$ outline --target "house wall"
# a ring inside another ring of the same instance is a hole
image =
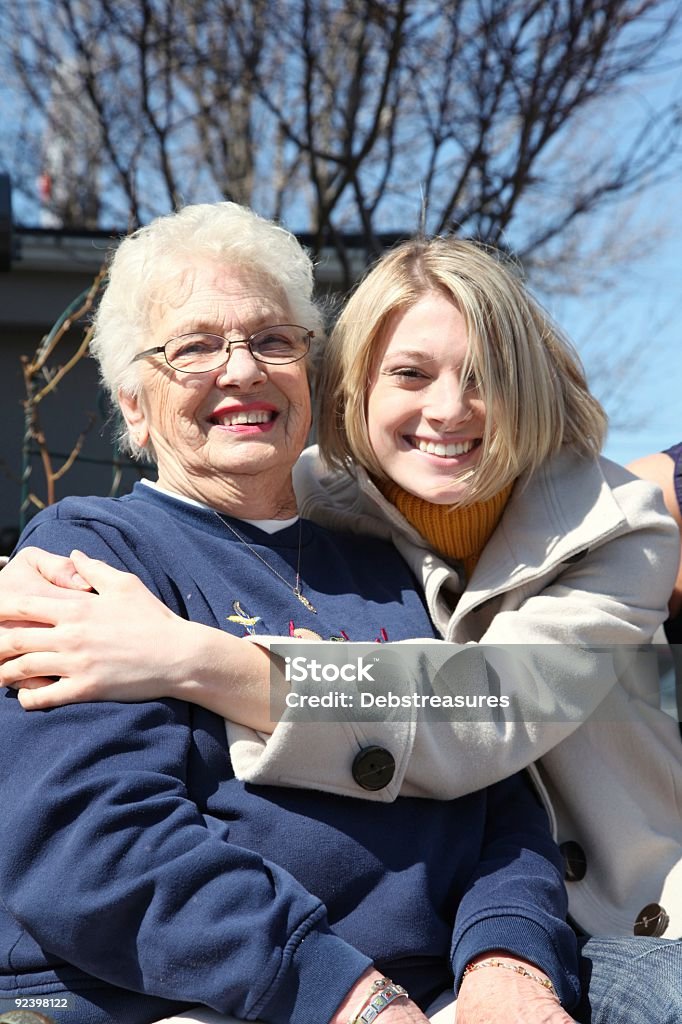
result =
[[[43,337],[75,297],[90,286],[104,255],[100,248],[88,262],[67,251],[61,254],[67,268],[60,267],[55,259],[40,258],[30,243],[8,271],[0,273],[0,408],[2,412],[0,435],[0,554],[10,547],[20,523],[22,498],[22,447],[25,428],[23,403],[26,396],[21,359],[33,356]],[[71,494],[108,493],[112,486],[112,467],[102,464],[112,459],[111,429],[107,423],[94,362],[87,358],[81,360],[39,407],[40,422],[50,450],[55,453],[52,466],[58,469],[82,432],[88,427],[90,412],[96,420],[86,435],[80,459],[56,485],[57,498]],[[47,495],[45,475],[39,455],[30,457],[29,489],[45,502]],[[82,325],[76,325],[59,346],[59,356],[50,362],[54,366],[64,363],[75,351],[82,337]],[[120,491],[128,491],[139,474],[136,470],[125,469],[121,483]],[[26,518],[35,513],[37,506],[30,504]]]

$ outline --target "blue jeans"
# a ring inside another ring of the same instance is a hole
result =
[[[682,1024],[682,940],[638,937],[626,939],[592,938],[578,940],[581,957],[580,973],[583,995],[579,1006],[572,1011],[572,1016],[581,1024]]]

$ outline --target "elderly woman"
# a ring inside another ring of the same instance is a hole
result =
[[[0,855],[0,997],[26,998],[74,1024],[144,1024],[197,1003],[221,1013],[282,1024],[367,1024],[380,1012],[384,1024],[418,1023],[434,998],[462,983],[464,1024],[481,1009],[495,1021],[566,1024],[578,994],[575,936],[564,920],[565,894],[545,815],[524,777],[517,776],[454,802],[406,799],[380,805],[310,791],[248,786],[233,777],[224,724],[217,715],[181,700],[73,705],[28,715],[11,689],[0,700],[3,740],[0,791],[4,827]],[[432,635],[427,614],[405,563],[388,543],[331,533],[298,517],[290,473],[311,425],[306,356],[321,321],[311,301],[311,265],[291,235],[233,204],[188,208],[139,231],[119,246],[97,317],[93,350],[125,420],[130,445],[153,455],[159,477],[120,499],[70,498],[36,516],[21,539],[65,555],[76,548],[108,565],[81,557],[102,593],[13,600],[12,618],[36,623],[3,638],[17,653],[24,637],[36,652],[23,666],[31,677],[70,671],[53,663],[61,636],[84,668],[90,638],[99,646],[91,664],[124,664],[132,679],[149,671],[131,651],[172,663],[171,673],[190,694],[201,690],[226,657],[248,691],[253,659],[267,656],[239,638],[246,631],[373,639]]]
[[[411,737],[372,734],[390,747],[400,767],[391,785],[451,797],[471,788],[473,778],[489,782],[538,756],[565,855],[571,914],[588,933],[682,937],[682,750],[674,721],[660,710],[652,657],[634,658],[635,645],[648,644],[663,619],[679,561],[674,523],[661,517],[661,495],[620,467],[598,457],[606,422],[566,339],[534,301],[508,263],[478,245],[457,239],[408,242],[387,255],[358,288],[339,320],[326,356],[319,433],[322,456],[309,451],[294,476],[301,510],[325,524],[391,536],[424,583],[431,615],[442,637],[459,643],[565,645],[563,668],[542,645],[533,660],[555,695],[555,717],[539,724],[509,721],[504,728],[445,729],[420,720]],[[271,771],[285,776],[293,757],[276,736],[268,746],[265,772],[255,758],[245,777],[266,781]],[[608,644],[621,664],[614,674],[575,658],[578,648],[595,651]],[[512,657],[500,680],[513,693],[517,664]],[[328,771],[335,754],[328,740],[322,759]],[[539,694],[543,680],[529,678]]]

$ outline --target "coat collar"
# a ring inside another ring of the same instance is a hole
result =
[[[576,561],[591,547],[620,532],[626,525],[626,519],[604,476],[601,460],[576,456],[573,452],[565,451],[546,461],[533,475],[526,474],[519,478],[499,523],[483,552],[476,568],[458,603],[457,619],[484,601],[529,582],[565,563]],[[357,478],[360,489],[410,542],[425,546],[423,539],[380,494],[361,468]]]
[[[509,589],[553,569],[560,564],[578,560],[582,553],[622,530],[626,525],[626,519],[604,476],[601,460],[576,456],[573,452],[564,451],[544,463],[534,474],[522,476],[516,484],[498,528],[483,553],[468,589],[497,589],[502,581],[509,580]]]
[[[493,597],[527,583],[565,563],[578,560],[582,553],[623,530],[627,525],[625,517],[604,475],[603,460],[578,456],[568,449],[547,460],[535,473],[522,475],[517,482],[500,521],[482,554],[477,566],[458,603],[457,618]],[[324,467],[316,448],[306,450],[294,474],[301,514],[310,516],[333,528],[358,530],[392,538],[405,556],[427,592],[439,589],[447,577],[452,588],[452,569],[430,552],[423,538],[382,495],[362,467],[356,467],[353,475]]]

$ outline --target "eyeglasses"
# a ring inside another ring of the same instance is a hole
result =
[[[314,332],[297,325],[282,324],[265,328],[252,334],[248,338],[228,340],[221,336],[200,332],[182,335],[171,339],[162,346],[151,348],[137,354],[131,362],[135,362],[148,356],[163,353],[167,364],[176,371],[187,373],[199,373],[215,371],[228,362],[234,345],[246,345],[254,360],[266,364],[281,365],[295,362],[301,359],[308,353]]]

